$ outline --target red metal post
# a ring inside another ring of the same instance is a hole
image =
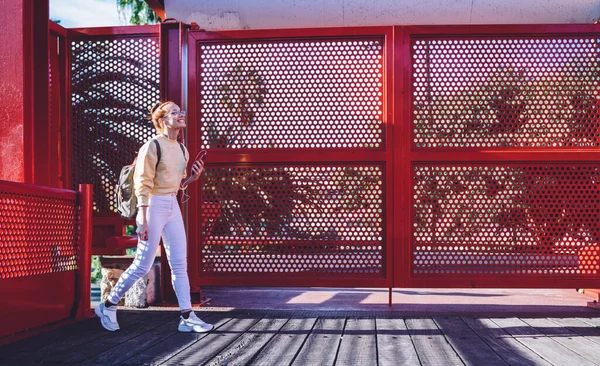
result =
[[[183,93],[183,69],[182,64],[183,42],[183,35],[189,26],[179,22],[173,22],[171,23],[163,23],[160,27],[160,48],[161,52],[160,61],[160,96],[161,100],[169,100],[174,102],[179,105],[182,109],[186,109],[185,100]],[[171,285],[171,277],[170,268],[164,246],[161,246],[161,297],[163,302],[176,304],[177,300],[176,296]],[[195,263],[195,247],[198,243],[188,236],[188,257],[193,259],[188,261],[188,270],[192,274]],[[184,213],[184,219],[186,222],[186,228],[191,227],[187,222],[188,214]],[[192,282],[192,292],[196,292],[193,284]],[[188,136],[183,136],[185,141]],[[191,146],[187,146],[189,151]]]
[[[78,261],[77,284],[76,290],[77,294],[76,303],[77,309],[75,317],[77,319],[88,318],[91,314],[91,310],[90,306],[91,300],[91,250],[92,228],[92,212],[93,202],[92,198],[93,186],[90,184],[79,184],[79,191],[78,199],[79,207],[79,216],[80,220],[79,225],[79,242]]]
[[[52,149],[51,146],[56,146],[57,142],[51,138],[48,117],[48,82],[49,78],[48,63],[48,46],[49,30],[48,26],[49,10],[49,0],[43,0],[30,7],[31,24],[24,25],[32,28],[31,38],[25,41],[30,43],[30,61],[26,60],[24,74],[31,76],[25,88],[29,88],[29,103],[25,105],[25,112],[31,116],[30,131],[25,133],[33,137],[30,153],[33,183],[39,185],[50,186],[50,166],[47,159],[58,159],[57,149]]]

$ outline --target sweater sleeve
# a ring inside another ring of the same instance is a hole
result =
[[[149,197],[154,185],[154,180],[156,172],[157,153],[155,144],[150,141],[143,145],[139,151],[135,166],[134,181],[135,192],[138,200],[138,206],[149,206]]]

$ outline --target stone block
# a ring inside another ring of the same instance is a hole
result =
[[[122,305],[141,308],[160,302],[160,261],[157,260],[153,265],[148,274],[139,279],[127,292],[118,304]],[[101,257],[102,268],[101,293],[101,301],[105,301],[121,275],[129,266],[134,258],[130,256],[122,257]]]

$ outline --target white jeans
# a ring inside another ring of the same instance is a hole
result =
[[[161,235],[171,270],[171,278],[173,287],[177,296],[180,309],[185,310],[191,309],[190,287],[187,271],[187,240],[181,212],[175,194],[163,196],[151,196],[147,210],[148,234],[148,241],[139,240],[135,257],[132,264],[121,276],[108,297],[109,301],[116,304],[138,279],[148,273],[154,262]],[[139,225],[141,218],[141,209],[136,220]]]

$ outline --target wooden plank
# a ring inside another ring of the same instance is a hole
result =
[[[600,318],[576,318],[584,322],[597,327],[600,327]]]
[[[554,318],[549,319],[561,326],[566,328],[576,333],[597,344],[600,344],[600,328],[592,325],[586,322],[582,319],[574,318]]]
[[[491,348],[465,323],[459,318],[435,318],[434,320],[439,328],[453,348],[459,355],[465,364],[470,365],[503,366],[508,364]]]
[[[93,318],[42,334],[36,337],[24,340],[11,345],[5,349],[1,349],[0,353],[2,361],[7,361],[11,360],[13,364],[26,363],[30,362],[47,360],[53,356],[63,353],[68,352],[77,347],[93,342],[98,341],[102,338],[109,336],[111,333],[103,329],[98,318]],[[123,312],[119,314],[120,325],[125,328],[130,327],[143,319],[143,314],[139,313]]]
[[[335,319],[319,318],[313,330],[300,350],[297,356],[293,361],[293,365],[333,365],[336,357],[345,322],[345,319],[341,318]]]
[[[600,348],[593,342],[568,329],[557,324],[547,319],[531,318],[525,318],[521,320],[543,333],[548,337],[553,340],[593,363],[597,363],[600,358]]]
[[[150,330],[160,326],[179,316],[174,312],[150,312],[142,317],[140,321],[127,327],[122,327],[119,331],[113,332],[109,332],[101,328],[101,326],[98,322],[99,332],[103,332],[105,336],[92,342],[81,345],[61,354],[46,358],[44,361],[64,364],[67,363],[81,363],[87,360],[93,359],[97,354],[104,352],[128,340],[139,336]]]
[[[489,319],[484,319],[462,318],[462,320],[498,354],[504,360],[511,365],[537,365],[550,366],[551,364],[544,360],[537,354],[512,337],[503,329]]]
[[[570,350],[554,340],[548,337],[544,334],[533,328],[518,318],[493,318],[492,321],[507,331],[513,337],[544,359],[553,364],[562,365],[574,364],[580,366],[595,364],[585,358]]]
[[[376,321],[377,345],[378,349],[378,358],[380,366],[415,365],[420,365],[416,350],[412,342],[405,323],[403,319],[382,319],[378,318]]]
[[[95,355],[91,358],[81,364],[118,364],[123,362],[134,356],[138,353],[155,344],[161,340],[168,337],[176,332],[179,319],[173,319],[156,328],[147,331],[133,338],[127,340],[109,349]]]
[[[56,329],[28,338],[2,346],[0,346],[0,361],[14,360],[25,357],[29,357],[33,361],[37,354],[43,355],[44,353],[37,351],[44,348],[46,352],[52,352],[52,347],[48,347],[55,344],[60,347],[59,343],[65,343],[67,348],[69,344],[77,345],[85,342],[85,338],[97,338],[102,336],[102,333],[97,331],[94,326],[95,324],[94,318],[76,323],[70,324],[65,327]],[[64,348],[59,350],[61,352]]]
[[[211,359],[239,337],[260,320],[260,318],[244,317],[236,317],[226,322],[224,325],[210,333],[179,353],[165,361],[166,364],[191,365],[198,365],[203,364]]]
[[[285,324],[289,318],[265,318],[256,323],[256,324],[213,358],[206,364],[211,366],[226,365],[234,366],[239,365],[246,365],[255,355],[259,353],[262,348]]]
[[[463,363],[460,358],[438,328],[435,322],[431,319],[406,319],[406,324],[410,335],[422,365],[459,365]]]
[[[156,344],[140,352],[136,355],[123,362],[123,364],[135,365],[160,364],[173,357],[210,333],[183,333],[178,331]],[[201,313],[197,313],[203,320],[214,325],[216,330],[232,319],[223,313],[212,313],[205,315]]]
[[[360,319],[348,318],[346,323],[339,348],[338,356],[336,360],[336,365],[377,365],[377,343],[375,325],[375,319],[370,318]]]
[[[308,318],[304,319],[290,319],[284,326],[268,343],[250,363],[252,365],[290,365],[300,348],[303,344],[310,333],[317,320],[316,318]]]

